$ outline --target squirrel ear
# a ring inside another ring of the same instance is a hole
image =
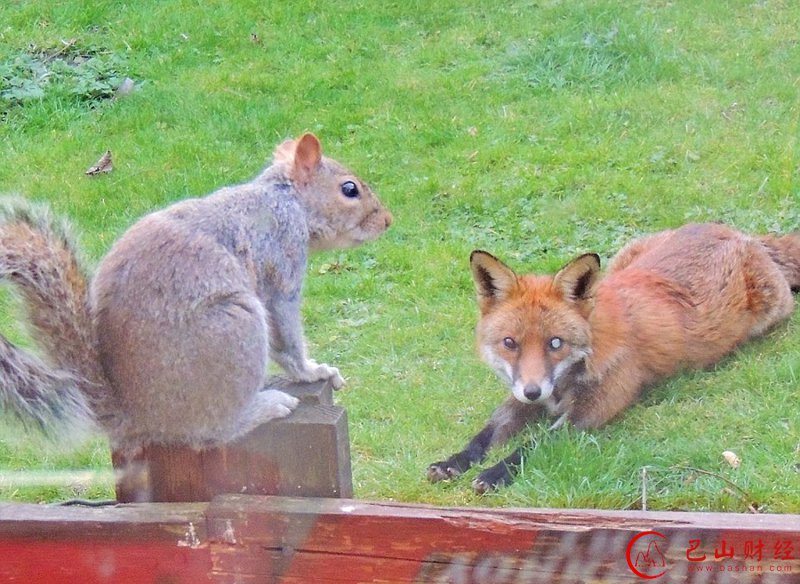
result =
[[[553,284],[555,288],[560,289],[568,300],[576,301],[585,299],[590,296],[596,283],[600,276],[600,257],[594,253],[587,253],[570,262],[559,271],[554,278]]]
[[[470,264],[478,298],[479,305],[482,313],[484,313],[497,303],[505,300],[517,285],[517,276],[514,271],[494,256],[484,251],[476,250],[470,254]]]
[[[306,184],[310,181],[312,174],[321,160],[321,143],[313,133],[307,133],[297,139],[289,139],[277,146],[273,155],[273,162],[288,164],[291,168],[291,178],[302,184]]]
[[[296,181],[302,184],[308,184],[322,158],[321,147],[320,140],[313,134],[307,133],[297,140],[293,160],[292,178]]]

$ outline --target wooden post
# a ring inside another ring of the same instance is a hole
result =
[[[228,493],[328,497],[352,497],[352,483],[346,411],[333,404],[331,388],[324,382],[309,384],[295,384],[277,380],[279,388],[299,398],[302,402],[288,418],[275,420],[263,425],[237,441],[220,447],[199,451],[183,446],[148,445],[134,460],[127,460],[118,451],[111,454],[117,477],[116,494],[118,502],[179,502],[208,501],[217,495]]]

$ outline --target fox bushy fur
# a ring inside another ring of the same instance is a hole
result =
[[[508,386],[512,393],[464,450],[428,468],[430,481],[452,478],[483,459],[491,447],[501,444],[539,416],[550,416],[557,425],[567,421],[579,428],[595,428],[605,424],[637,400],[643,388],[684,368],[702,368],[714,364],[746,340],[758,336],[790,316],[794,305],[792,293],[800,288],[800,233],[780,237],[747,235],[720,224],[694,224],[644,237],[627,245],[611,261],[606,276],[602,278],[597,254],[586,254],[572,261],[553,276],[518,275],[494,256],[482,251],[472,252],[471,263],[481,315],[477,330],[478,352]],[[481,493],[510,481],[521,459],[520,450],[481,474],[472,485]]]
[[[293,396],[264,386],[269,358],[280,364],[289,378],[300,381],[328,380],[337,389],[345,383],[338,370],[307,357],[300,317],[301,288],[309,250],[354,246],[377,237],[391,224],[391,217],[366,184],[337,162],[323,156],[317,137],[307,134],[278,146],[272,164],[251,182],[222,189],[203,198],[185,200],[140,219],[112,247],[91,277],[65,221],[53,217],[46,207],[8,198],[0,204],[0,277],[11,283],[22,296],[41,358],[0,338],[0,406],[57,433],[64,424],[81,427],[94,420],[108,435],[115,449],[131,452],[149,443],[184,444],[201,448],[231,441],[272,418],[288,415],[298,402]]]

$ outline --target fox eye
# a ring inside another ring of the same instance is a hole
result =
[[[505,348],[511,351],[516,351],[518,348],[518,344],[513,338],[509,337],[505,337],[503,340],[503,344]]]
[[[345,181],[341,186],[341,191],[344,196],[348,198],[357,198],[360,194],[358,186],[352,181]]]
[[[559,337],[553,337],[548,341],[548,346],[550,350],[556,351],[562,348],[563,344],[563,340]]]

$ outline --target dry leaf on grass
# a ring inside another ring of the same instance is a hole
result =
[[[741,462],[738,456],[734,452],[730,451],[725,451],[721,454],[725,460],[731,467],[736,468],[740,466]]]
[[[85,174],[88,176],[92,176],[103,173],[110,173],[113,169],[112,154],[109,149],[93,166],[86,170]]]

